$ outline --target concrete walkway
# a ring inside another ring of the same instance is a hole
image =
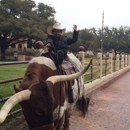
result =
[[[101,91],[99,91],[94,95],[91,98],[91,102],[90,102],[88,115],[83,119],[78,112],[74,112],[74,114],[71,118],[70,127],[71,125],[70,130],[130,130],[130,72],[127,72],[126,74],[119,78],[106,88]]]

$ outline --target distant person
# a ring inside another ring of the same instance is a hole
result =
[[[66,29],[61,27],[61,24],[59,23],[55,23],[54,25],[47,28],[47,33],[49,34],[46,40],[47,44],[47,46],[53,46],[55,48],[56,56],[59,66],[60,65],[63,63],[64,56],[65,58],[67,55],[67,47],[68,49],[67,45],[70,45],[76,43],[78,39],[78,36],[77,25],[73,25],[73,30],[74,30],[73,34],[73,38],[68,38],[65,36],[62,35],[65,33]]]

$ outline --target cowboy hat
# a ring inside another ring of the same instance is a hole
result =
[[[49,35],[53,35],[52,32],[53,29],[61,30],[62,31],[61,35],[63,35],[65,33],[66,29],[61,27],[61,24],[60,23],[56,23],[52,26],[50,26],[47,28],[47,32]]]

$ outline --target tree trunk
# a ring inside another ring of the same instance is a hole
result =
[[[6,59],[5,56],[5,49],[7,49],[3,46],[1,46],[1,60],[5,60]]]
[[[27,48],[32,48],[32,40],[30,39],[28,39],[27,44]]]
[[[7,35],[5,33],[3,38],[3,36],[0,37],[0,42],[1,56],[1,60],[6,60],[5,53],[7,45],[8,46],[6,42],[7,40]]]

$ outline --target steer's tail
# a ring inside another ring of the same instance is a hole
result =
[[[76,108],[81,111],[82,116],[85,117],[86,113],[88,112],[88,108],[90,100],[91,99],[87,98],[83,95],[81,98],[80,97],[76,103]]]

